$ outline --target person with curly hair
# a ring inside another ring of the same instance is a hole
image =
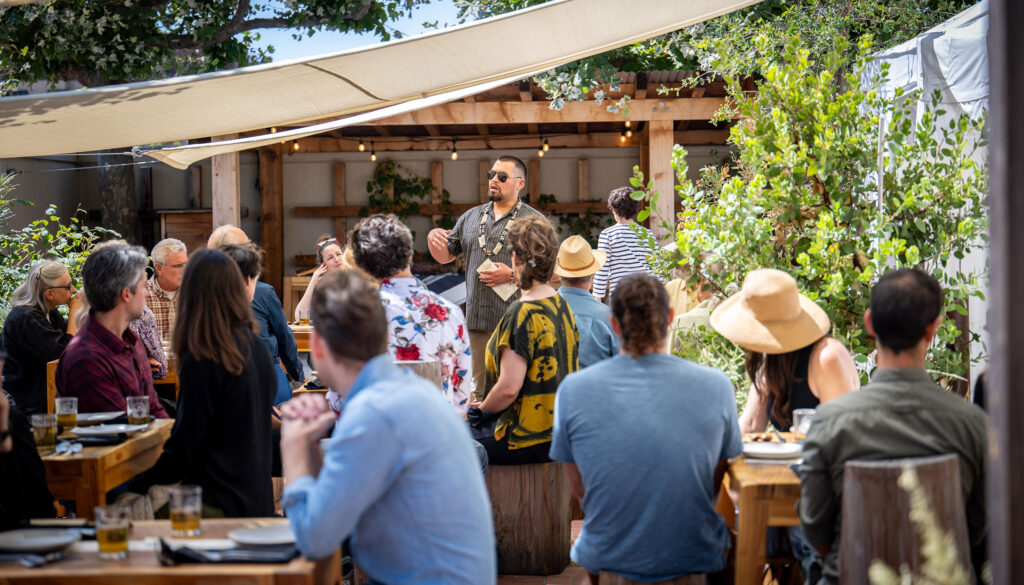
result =
[[[599,237],[597,249],[607,254],[607,261],[594,277],[593,293],[596,298],[607,301],[612,295],[618,283],[632,273],[652,273],[648,262],[651,252],[640,240],[636,229],[647,238],[651,237],[650,231],[642,226],[636,225],[635,220],[640,210],[640,203],[630,197],[632,189],[628,187],[620,187],[611,191],[608,200],[608,206],[612,213],[616,223],[602,231]]]
[[[668,294],[658,279],[649,275],[632,275],[620,282],[612,297],[612,328],[621,339],[622,353],[566,377],[557,390],[551,458],[563,462],[575,496],[580,499],[586,518],[572,549],[571,558],[592,573],[591,583],[621,582],[615,575],[634,581],[669,583],[704,583],[703,574],[721,570],[726,564],[725,550],[730,544],[729,529],[714,507],[728,460],[743,452],[732,383],[722,372],[669,354],[668,326],[672,318]]]
[[[402,361],[437,360],[441,363],[443,394],[462,416],[467,411],[474,384],[469,338],[463,314],[459,307],[433,292],[411,273],[413,242],[410,230],[394,215],[375,214],[360,221],[351,231],[348,238],[356,265],[381,284],[379,291],[388,321],[388,351],[393,359]]]
[[[508,232],[512,266],[522,292],[521,298],[510,305],[487,344],[484,401],[477,407],[470,408],[468,416],[475,437],[486,449],[490,465],[515,465],[550,461],[549,456],[556,390],[562,379],[579,369],[579,345],[576,321],[568,302],[548,284],[553,275],[559,246],[555,230],[547,219],[540,217],[528,217],[515,221]]]

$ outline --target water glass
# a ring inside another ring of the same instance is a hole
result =
[[[200,532],[200,520],[202,505],[202,490],[200,486],[183,485],[170,488],[169,493],[169,505],[171,524],[171,532],[173,536],[182,537],[198,536]]]
[[[796,433],[802,438],[806,435],[810,428],[816,413],[815,409],[795,409],[793,412],[793,426],[792,431]]]
[[[128,537],[130,524],[129,509],[124,506],[104,506],[95,508],[95,517],[96,537],[99,548],[99,555],[101,559],[112,560],[118,560],[126,558],[128,551]]]
[[[43,413],[45,414],[33,414],[30,418],[37,450],[40,454],[50,452],[54,450],[56,446],[57,428],[57,419],[55,414]]]
[[[55,399],[55,407],[57,418],[57,424],[66,431],[71,429],[77,426],[78,397],[59,397]]]
[[[148,424],[150,419],[150,415],[149,396],[127,396],[127,408],[128,424],[135,425]]]

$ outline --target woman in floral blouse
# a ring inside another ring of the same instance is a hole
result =
[[[377,215],[362,219],[349,234],[350,245],[356,265],[380,282],[380,296],[388,318],[389,352],[393,358],[400,361],[435,360],[441,362],[443,393],[461,415],[465,415],[474,386],[469,340],[462,311],[455,305],[431,291],[411,273],[413,247],[411,232],[393,215]]]

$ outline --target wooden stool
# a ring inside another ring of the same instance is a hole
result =
[[[915,470],[929,506],[943,532],[952,535],[961,565],[969,572],[971,567],[958,455],[948,454],[939,456],[896,460],[846,462],[844,469],[841,539],[839,552],[840,582],[847,585],[868,585],[868,567],[875,560],[880,560],[895,570],[905,563],[916,573],[923,560],[921,556],[921,538],[909,517],[910,495],[896,483],[906,466]]]
[[[571,489],[562,465],[558,463],[503,466],[493,465],[488,467],[486,482],[491,501],[498,552],[498,573],[503,574],[530,575],[558,575],[568,566],[571,534],[570,503]]]

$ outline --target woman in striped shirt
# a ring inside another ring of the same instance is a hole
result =
[[[607,252],[607,260],[603,267],[596,273],[593,286],[593,295],[601,301],[610,298],[617,284],[626,277],[635,273],[653,273],[647,261],[652,252],[640,239],[634,229],[639,229],[647,238],[651,237],[651,232],[642,226],[632,227],[640,210],[640,203],[629,196],[632,191],[629,187],[620,187],[610,192],[608,205],[616,222],[613,226],[604,229],[599,236],[598,249]]]

